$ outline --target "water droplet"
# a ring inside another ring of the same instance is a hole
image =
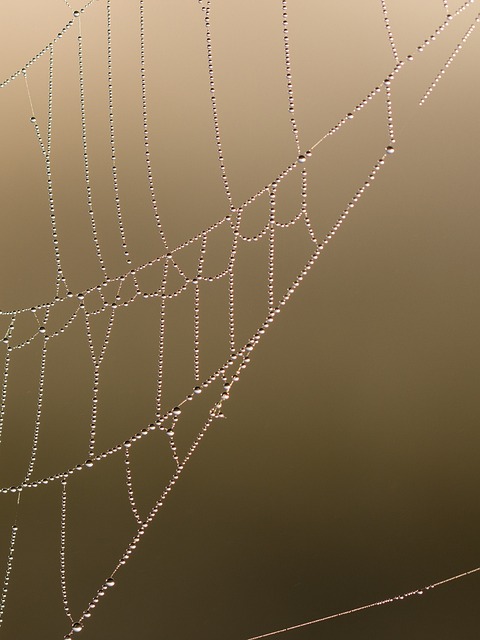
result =
[[[80,16],[80,12],[79,10],[75,10],[73,13],[73,15],[76,19],[77,18]]]
[[[89,459],[85,462],[85,466],[89,468],[93,467],[93,461],[90,459]]]
[[[386,153],[391,154],[393,154],[395,150],[394,147],[390,146],[387,146],[386,149]]]
[[[114,579],[110,577],[110,578],[107,579],[105,584],[106,584],[107,587],[112,587],[116,584],[115,583]]]
[[[34,123],[36,122],[36,117],[32,115],[30,119],[31,122]]]
[[[301,163],[307,162],[306,161],[306,156],[304,155],[299,155],[298,158],[298,162]]]
[[[73,624],[72,629],[73,631],[77,633],[82,631],[83,627],[81,623],[77,622]]]
[[[199,394],[203,391],[202,390],[199,386],[195,386],[193,390],[195,394]]]
[[[173,415],[175,416],[179,416],[181,413],[181,409],[178,407],[174,407],[172,411]]]

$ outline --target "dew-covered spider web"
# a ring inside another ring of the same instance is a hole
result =
[[[325,334],[324,314],[339,328],[349,314],[336,296],[333,254],[369,256],[369,238],[386,263],[372,262],[372,273],[393,277],[387,263],[397,234],[402,264],[413,264],[417,233],[458,251],[465,238],[472,240],[461,256],[475,256],[474,218],[461,194],[477,197],[471,178],[458,187],[453,177],[448,192],[466,214],[449,233],[441,220],[437,236],[423,220],[425,177],[412,190],[420,208],[404,230],[393,219],[411,205],[406,192],[413,177],[401,163],[402,147],[411,155],[444,151],[439,166],[453,154],[478,160],[478,122],[472,119],[459,146],[450,130],[460,131],[461,116],[441,127],[443,144],[436,147],[442,110],[433,103],[467,103],[478,59],[479,2],[378,0],[374,2],[268,0],[264,2],[90,0],[87,4],[53,0],[0,9],[4,38],[0,102],[2,135],[2,281],[0,293],[1,377],[0,437],[2,592],[0,603],[0,638],[131,638],[136,633],[175,638],[260,638],[311,631],[319,637],[322,622],[413,601],[458,580],[476,589],[480,570],[472,553],[467,567],[452,561],[416,584],[406,559],[404,582],[390,595],[375,573],[362,577],[377,589],[348,592],[340,606],[312,595],[312,602],[290,609],[291,594],[277,600],[270,585],[262,587],[265,569],[237,596],[239,620],[231,620],[224,602],[181,626],[189,580],[207,581],[209,575],[237,575],[250,547],[225,546],[217,560],[189,557],[188,512],[203,520],[188,492],[211,486],[228,501],[228,481],[218,472],[235,465],[248,500],[256,504],[249,477],[267,475],[279,441],[292,453],[284,484],[296,494],[297,475],[324,465],[326,482],[310,477],[315,495],[334,492],[348,511],[372,508],[377,484],[390,483],[394,502],[398,485],[416,471],[399,467],[394,480],[388,463],[369,489],[369,506],[342,484],[347,467],[356,468],[354,451],[335,452],[328,433],[341,430],[342,407],[359,401],[363,373],[350,381],[342,357],[332,366],[337,344],[358,345],[359,355],[373,369],[365,336],[379,331],[375,318],[359,310],[352,338]],[[275,372],[255,363],[289,348],[305,332],[312,361],[289,375],[300,379],[291,397]],[[290,542],[299,552],[310,525],[301,518],[304,497],[274,496],[275,487],[268,485],[255,517],[278,518],[274,505],[285,505],[284,520],[294,522],[299,537]],[[423,437],[403,423],[373,436],[392,448],[399,429],[412,444],[402,461],[428,449],[426,442],[440,418],[419,413],[417,425],[426,423]],[[345,535],[344,515],[315,497],[305,508],[313,511],[318,500],[318,545],[328,557],[328,539]],[[146,545],[160,568],[178,543],[170,569],[145,579],[143,596],[129,592],[134,561]],[[259,454],[270,411],[261,406],[268,394],[277,399],[290,435],[280,435],[281,414],[269,426],[268,458]],[[479,419],[470,411],[458,434],[464,444],[444,445],[460,459],[474,449],[467,426]],[[248,592],[262,593],[277,617],[248,614]],[[282,319],[297,298],[303,306],[294,332],[281,333]],[[315,405],[315,428],[324,439],[317,450],[301,428]],[[291,563],[313,572],[322,584],[322,561],[293,554]],[[199,545],[225,526],[220,512],[217,523],[200,524]],[[381,215],[370,216],[386,203],[393,232],[381,240]],[[229,406],[247,435],[248,447],[234,440]],[[442,456],[419,461],[427,476],[436,479]],[[442,404],[425,380],[418,394],[429,407]],[[418,293],[419,325],[425,300],[449,300],[427,288]],[[348,439],[371,433],[359,410]],[[462,461],[467,485],[478,481],[472,457]],[[451,287],[470,302],[469,276]],[[127,611],[135,627],[115,622],[115,606]],[[346,557],[363,555],[362,546],[345,541]],[[475,535],[464,508],[454,519]],[[412,266],[406,289],[415,292],[418,266]],[[218,448],[208,464],[197,461],[209,446]],[[174,627],[166,624],[174,594],[177,600]],[[343,594],[332,568],[327,589]],[[235,526],[248,537],[253,526],[239,518]],[[380,384],[374,396],[394,399],[393,392]],[[462,335],[461,322],[452,311],[451,332]],[[340,237],[351,223],[354,232],[342,250]],[[147,608],[156,615],[156,627],[143,623]],[[385,345],[402,344],[393,332],[385,334]],[[250,395],[240,390],[251,369]],[[382,201],[395,176],[400,186]],[[443,269],[425,259],[425,273]],[[355,244],[363,242],[365,254],[355,254]],[[353,637],[330,629],[328,637]],[[183,512],[173,511],[177,493]],[[365,217],[370,231],[361,237]],[[361,289],[354,303],[362,309]],[[241,502],[229,513],[243,513]],[[395,358],[407,357],[401,345]]]

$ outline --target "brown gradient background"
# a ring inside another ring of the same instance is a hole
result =
[[[475,4],[394,81],[397,150],[260,344],[224,409],[228,419],[213,425],[131,559],[78,638],[84,640],[148,638],[238,640],[405,592],[477,566],[479,532],[479,246],[479,33],[475,32],[423,108],[416,103],[475,17]],[[225,216],[227,207],[217,163],[210,106],[202,10],[195,0],[146,0],[146,67],[152,160],[159,208],[171,247]],[[280,2],[273,0],[213,1],[212,33],[218,103],[225,159],[235,202],[239,203],[272,179],[296,157],[287,108]],[[289,3],[291,51],[297,116],[302,147],[308,149],[390,72],[393,63],[379,3],[372,0],[293,0]],[[0,91],[1,161],[0,308],[28,307],[53,297],[55,273],[43,161],[33,131],[24,80],[20,77]],[[128,503],[121,456],[116,455],[69,480],[67,523],[67,582],[72,611],[78,615],[115,564],[136,529]],[[59,573],[60,485],[56,483],[23,493],[19,515],[20,532],[1,640],[61,639],[70,627],[62,610]],[[102,280],[88,221],[82,158],[75,26],[56,46],[52,162],[62,261],[71,289],[78,292]],[[154,226],[146,178],[140,99],[138,2],[112,1],[114,108],[121,204],[133,262],[136,266],[164,252]],[[97,442],[99,451],[120,442],[153,419],[159,301],[140,300],[118,314],[102,373]],[[479,636],[478,573],[415,598],[285,634],[288,639],[469,639]],[[87,458],[92,369],[83,325],[76,321],[65,335],[49,344],[44,408],[35,477],[57,473]],[[308,162],[310,214],[317,233],[322,238],[387,145],[384,100],[380,95],[348,125],[318,148]],[[108,127],[105,1],[99,0],[82,17],[88,138],[94,205],[102,251],[111,277],[126,272],[114,207]],[[40,340],[14,355],[0,465],[1,487],[22,482],[31,448],[38,383]],[[1,3],[0,78],[6,77],[42,48],[70,17],[62,0]],[[193,296],[191,290],[167,308],[166,405],[175,405],[193,386]],[[236,274],[238,338],[243,343],[262,322],[266,311],[266,242],[240,249]],[[164,437],[155,433],[132,448],[134,483],[140,511],[145,515],[174,469]],[[222,281],[201,289],[201,365],[204,378],[227,357],[227,291]],[[445,18],[441,0],[389,0],[390,19],[402,59]],[[276,296],[280,296],[312,251],[304,227],[278,234]],[[39,127],[46,128],[48,56],[44,56],[27,74]],[[186,452],[212,394],[190,404],[178,426],[179,449]],[[279,217],[287,220],[299,205],[298,174],[291,174],[279,189]],[[225,265],[229,238],[220,232],[210,236],[205,271],[213,274]],[[6,558],[16,496],[0,496],[0,558]],[[246,233],[263,227],[268,205],[262,198],[245,217]],[[25,313],[17,337],[31,335],[35,322]],[[190,271],[197,256],[192,249],[178,259]],[[73,309],[63,306],[51,322],[59,324]],[[159,277],[152,270],[141,284],[148,290]]]

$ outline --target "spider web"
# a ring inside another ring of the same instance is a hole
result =
[[[48,280],[42,274],[41,301],[1,306],[4,361],[1,389],[0,434],[5,482],[2,491],[12,510],[4,582],[0,606],[0,624],[8,611],[10,584],[15,578],[17,537],[21,535],[24,497],[56,486],[59,551],[57,575],[70,638],[94,621],[97,606],[117,582],[208,431],[225,417],[229,400],[263,338],[347,220],[397,152],[397,134],[432,95],[480,21],[472,0],[453,8],[444,1],[442,21],[407,54],[396,40],[386,0],[377,3],[390,53],[389,71],[323,133],[316,133],[307,146],[297,121],[288,0],[277,3],[284,68],[284,122],[289,128],[289,140],[280,156],[289,159],[269,174],[266,183],[239,199],[222,127],[222,99],[216,64],[215,2],[199,0],[196,19],[203,34],[203,63],[208,89],[210,159],[218,166],[212,178],[216,185],[207,224],[184,212],[182,191],[202,190],[204,173],[199,165],[198,186],[169,182],[174,174],[154,171],[166,146],[174,173],[182,172],[182,164],[195,149],[174,149],[157,137],[148,84],[156,73],[147,51],[147,2],[140,0],[135,30],[138,46],[136,97],[141,107],[141,124],[131,129],[143,143],[134,147],[127,135],[119,133],[129,120],[121,110],[124,89],[117,89],[113,51],[123,40],[114,38],[114,2],[94,0],[77,9],[65,2],[72,15],[47,45],[0,84],[2,92],[21,91],[31,130],[22,134],[34,163],[41,198],[36,215],[48,225],[32,222],[42,241],[48,235],[50,249],[42,253]],[[109,568],[97,584],[87,602],[72,604],[70,591],[75,588],[69,571],[70,503],[77,479],[91,473],[93,491],[101,491],[103,470],[112,460],[121,465],[124,497],[128,499],[132,520],[124,527],[126,537],[115,546],[116,560],[105,554]],[[373,112],[367,127],[372,131],[362,167],[345,176],[362,176],[350,189],[348,200],[320,220],[308,200],[308,189],[321,150]],[[406,77],[415,79],[415,68],[466,13],[470,22],[438,72],[413,106],[398,90],[398,110],[405,121],[397,127],[395,88]],[[106,120],[91,132],[97,85],[106,77],[95,77],[95,63],[88,52],[95,39],[104,38],[107,88],[102,98]],[[475,568],[417,589],[305,623],[255,636],[264,637],[409,597],[479,571]],[[66,91],[63,86],[67,76],[57,53],[59,46],[70,47],[76,64]],[[62,109],[75,104],[75,110],[64,123],[55,108],[57,87],[62,89]],[[137,202],[125,184],[142,179],[144,188]],[[97,33],[93,22],[81,32],[90,11],[105,30]],[[67,179],[67,170],[82,173],[82,185]],[[177,220],[192,217],[184,227],[198,229],[187,236]],[[109,203],[100,188],[107,179],[108,161]],[[77,137],[76,147],[65,135],[74,127]],[[108,153],[99,161],[98,149],[108,144]],[[60,155],[66,139],[74,151]],[[128,166],[129,143],[137,157]],[[140,155],[144,169],[140,179],[137,164]],[[168,90],[168,78],[159,87]]]

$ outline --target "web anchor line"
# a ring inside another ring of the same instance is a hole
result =
[[[276,636],[295,630],[324,622],[376,607],[401,601],[407,598],[418,595],[421,596],[427,591],[476,573],[480,571],[480,566],[475,568],[417,589],[392,597],[333,614],[273,631],[250,637],[246,640],[261,640],[265,638]]]

